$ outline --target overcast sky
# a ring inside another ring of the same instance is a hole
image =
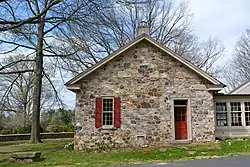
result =
[[[233,53],[234,47],[238,37],[244,32],[246,28],[250,28],[250,0],[189,0],[189,7],[193,15],[192,27],[197,35],[201,40],[205,40],[210,37],[215,37],[222,42],[225,47],[226,51],[224,57],[228,61]],[[75,95],[69,91],[64,90],[68,93],[63,94],[66,104],[70,107],[74,107],[75,101]],[[226,61],[222,61],[223,63]]]
[[[250,28],[250,0],[189,0],[189,5],[190,9],[193,14],[193,19],[192,26],[197,35],[202,39],[206,39],[210,36],[218,38],[224,45],[226,49],[226,53],[225,55],[228,59],[231,55],[238,37],[244,32],[246,28]]]

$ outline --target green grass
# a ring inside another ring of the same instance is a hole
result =
[[[41,166],[80,167],[92,167],[127,164],[130,163],[140,163],[163,162],[188,159],[203,158],[214,156],[227,156],[250,152],[250,140],[241,140],[233,139],[224,141],[217,143],[208,143],[194,144],[184,145],[176,146],[178,145],[170,146],[149,148],[118,150],[112,150],[104,152],[102,151],[98,151],[86,153],[77,153],[63,149],[59,149],[62,148],[73,139],[61,140],[45,140],[44,143],[38,144],[30,144],[21,142],[17,144],[9,144],[6,146],[0,145],[0,166],[17,167],[36,167]],[[10,163],[5,160],[10,156],[11,152],[16,152],[18,151],[42,151],[42,155],[43,161],[30,163]]]

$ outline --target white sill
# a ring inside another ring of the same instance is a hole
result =
[[[106,130],[113,130],[118,129],[113,126],[102,126],[101,129]]]
[[[179,140],[174,140],[173,139],[172,144],[188,144],[192,142],[192,140],[188,139],[183,139]]]
[[[250,126],[225,126],[223,127],[216,127],[215,130],[224,130],[237,129],[250,129]]]

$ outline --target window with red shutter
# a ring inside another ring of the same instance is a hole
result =
[[[115,97],[114,100],[114,127],[119,128],[120,128],[121,122],[121,104],[120,104],[121,102],[120,97]]]
[[[114,98],[112,97],[103,97],[102,104],[102,124],[103,128],[113,128],[114,122]]]
[[[95,114],[95,126],[96,128],[100,128],[102,125],[102,98],[100,97],[96,97],[96,101]]]
[[[97,97],[96,99],[96,103],[95,120],[95,126],[96,128],[100,128],[100,127],[109,129],[110,128],[120,128],[121,120],[120,122],[121,112],[120,98],[118,97]]]

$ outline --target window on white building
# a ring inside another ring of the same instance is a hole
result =
[[[242,115],[241,107],[241,103],[239,102],[230,102],[231,116],[231,126],[242,126],[242,119],[241,115]]]
[[[245,110],[245,122],[246,126],[250,126],[250,102],[244,102]]]
[[[221,127],[222,126],[226,126],[228,125],[227,114],[227,109],[226,102],[217,102],[216,105],[216,122],[217,126]]]

